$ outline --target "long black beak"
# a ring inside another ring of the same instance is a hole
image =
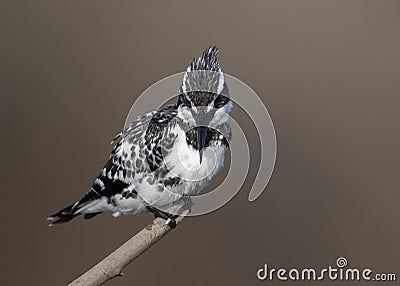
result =
[[[197,134],[198,148],[200,160],[200,165],[202,162],[202,158],[203,152],[204,146],[205,148],[206,139],[208,128],[207,126],[198,126],[197,128],[196,126],[197,132]]]
[[[200,165],[202,162],[203,152],[204,146],[205,148],[207,134],[209,127],[210,122],[213,116],[215,111],[214,110],[207,112],[207,108],[205,107],[198,107],[198,112],[196,112],[192,111],[193,116],[195,119],[197,127],[196,126],[197,134],[197,139],[199,155],[200,161]]]

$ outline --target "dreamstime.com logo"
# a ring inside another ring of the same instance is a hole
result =
[[[262,267],[258,269],[256,275],[259,280],[298,281],[318,281],[322,280],[341,281],[396,281],[396,274],[392,273],[375,273],[372,269],[368,268],[359,269],[347,267],[348,263],[346,257],[339,257],[336,261],[336,266],[329,265],[328,267],[320,269],[312,268],[305,268],[301,269],[293,268],[289,269],[283,268],[271,268],[266,264]]]
[[[192,204],[189,216],[196,216],[211,212],[223,206],[235,196],[246,180],[250,165],[250,155],[251,147],[260,142],[261,155],[258,159],[252,157],[252,165],[256,164],[259,158],[258,172],[248,196],[248,201],[254,201],[265,189],[272,174],[276,157],[276,139],[275,132],[271,118],[263,102],[255,92],[243,82],[225,73],[209,71],[194,71],[175,74],[167,77],[153,84],[138,97],[132,106],[125,121],[124,130],[129,129],[130,124],[142,113],[157,109],[169,102],[176,103],[179,95],[179,88],[184,80],[195,79],[190,86],[185,88],[185,93],[192,92],[221,93],[220,85],[212,86],[208,83],[217,79],[217,82],[225,82],[229,90],[229,96],[233,104],[233,110],[238,107],[245,112],[255,126],[257,133],[250,136],[245,128],[240,125],[241,118],[234,118],[231,114],[225,113],[229,118],[232,135],[232,139],[216,126],[206,126],[217,130],[229,142],[230,162],[228,173],[222,183],[211,192],[190,197]],[[180,159],[186,155],[178,153],[183,151],[178,149],[176,153],[167,155],[177,157],[173,161],[175,166],[169,167],[164,157],[167,168],[173,173],[173,169],[178,164],[180,168],[184,168],[186,163]],[[181,180],[200,181],[214,170],[210,169],[206,174],[190,170],[190,179],[179,176]],[[146,198],[147,193],[138,193],[142,198],[150,203],[152,197]],[[208,153],[210,157],[214,156],[215,160],[219,160],[218,155]],[[148,126],[141,126],[142,129],[147,130]],[[205,152],[214,152],[206,148]],[[217,164],[210,164],[212,169]],[[184,137],[176,140],[186,140]],[[174,124],[173,120],[167,124]],[[163,210],[163,206],[157,207]],[[188,126],[192,128],[197,126]],[[153,174],[155,181],[157,179]],[[166,189],[166,191],[174,191]]]

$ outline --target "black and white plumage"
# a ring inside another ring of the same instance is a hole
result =
[[[184,196],[197,195],[223,166],[225,152],[228,146],[231,135],[228,114],[232,107],[224,77],[217,59],[218,48],[210,46],[199,58],[195,58],[185,72],[177,103],[148,113],[134,120],[127,129],[119,134],[114,140],[116,144],[112,151],[108,161],[94,182],[90,190],[82,199],[52,215],[49,219],[53,221],[51,225],[68,222],[75,217],[82,214],[85,219],[89,219],[103,212],[112,212],[114,216],[145,213],[149,211],[155,212],[156,216],[173,219],[173,217],[157,209],[170,205]],[[169,225],[174,228],[174,223]]]

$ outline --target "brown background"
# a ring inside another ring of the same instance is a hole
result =
[[[302,282],[258,282],[254,273],[264,262],[274,267],[323,267],[334,264],[337,257],[345,256],[352,267],[369,267],[378,272],[396,272],[400,267],[399,195],[400,45],[400,1],[236,1],[167,1],[140,3],[132,1],[2,1],[0,5],[1,152],[2,156],[0,189],[2,201],[1,265],[2,285],[64,285],[117,247],[150,221],[151,215],[114,219],[108,214],[89,221],[77,220],[60,227],[48,228],[45,217],[75,200],[85,193],[105,161],[111,148],[109,141],[122,127],[125,117],[136,97],[152,83],[170,74],[182,71],[194,56],[210,45],[219,45],[220,59],[224,71],[246,82],[262,97],[274,121],[278,142],[278,155],[275,171],[265,193],[254,203],[246,202],[248,191],[242,191],[228,205],[209,215],[187,219],[173,232],[124,270],[126,276],[112,281],[109,285],[309,285]],[[317,285],[336,283],[326,281]]]

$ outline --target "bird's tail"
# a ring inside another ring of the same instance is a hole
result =
[[[85,215],[84,216],[84,219],[90,219],[103,212],[92,212],[88,213],[84,210],[86,206],[91,205],[86,202],[82,202],[82,200],[81,200],[61,210],[47,218],[47,220],[52,221],[49,225],[50,226],[65,223],[71,220],[77,216],[81,214]]]
[[[51,226],[58,224],[61,224],[67,222],[71,220],[75,217],[79,215],[79,213],[76,213],[77,209],[77,203],[75,203],[61,210],[47,218],[47,220],[49,220],[53,222],[48,225]]]

